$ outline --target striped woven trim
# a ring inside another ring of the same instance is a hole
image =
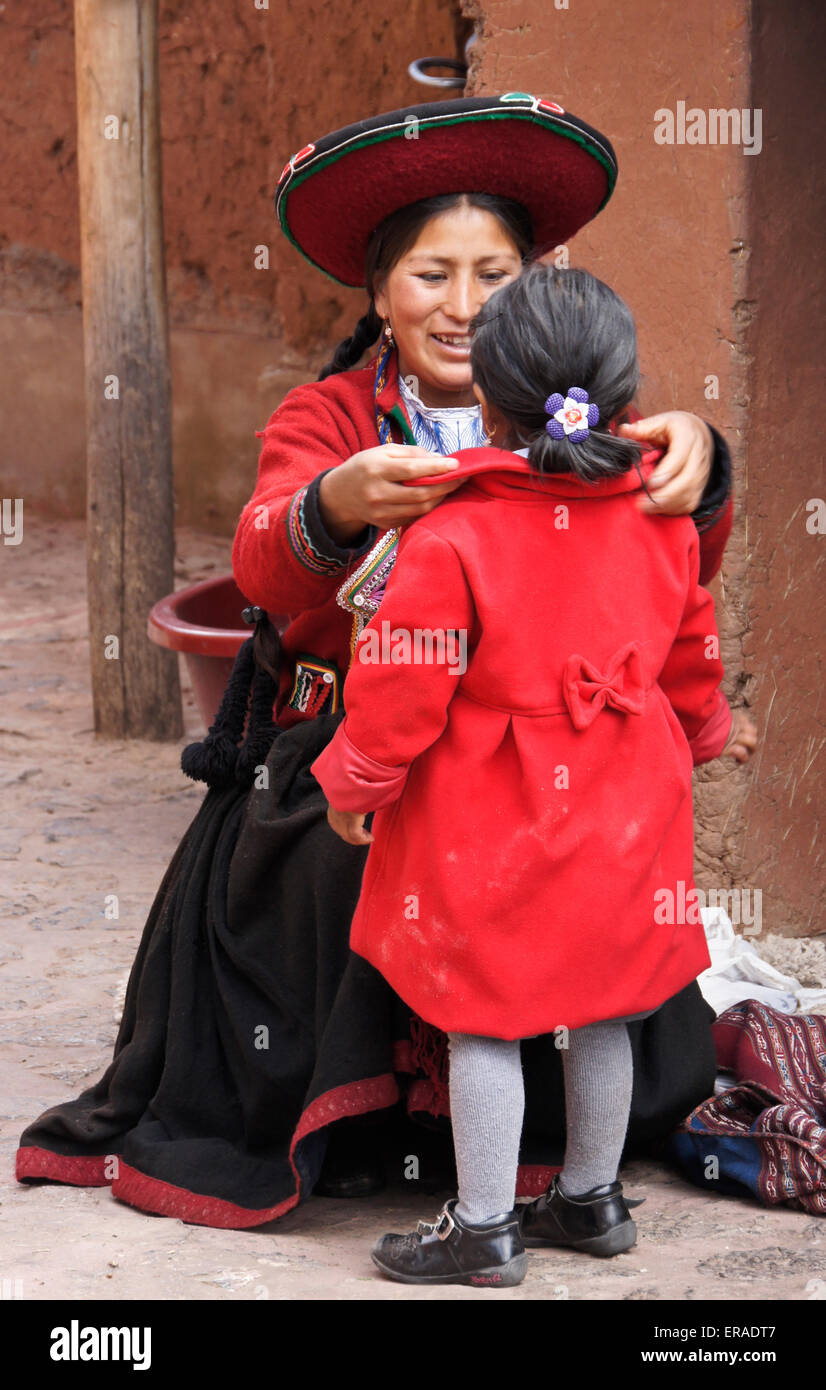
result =
[[[354,574],[350,575],[337,594],[337,604],[354,615],[350,643],[350,657],[354,658],[356,644],[365,625],[378,611],[384,586],[394,565],[400,532],[395,527],[381,537]],[[380,592],[377,600],[373,598],[374,589]]]
[[[380,351],[378,355],[373,392],[376,425],[380,443],[384,444],[393,442],[390,425],[386,415],[381,408],[378,402],[378,396],[385,388],[388,378],[390,357],[393,345],[391,341],[383,337]]]
[[[304,511],[304,505],[309,484],[297,492],[293,498],[288,509],[286,521],[288,537],[291,548],[297,559],[307,568],[317,574],[330,575],[339,573],[344,566],[344,561],[325,555],[314,546],[307,532]]]

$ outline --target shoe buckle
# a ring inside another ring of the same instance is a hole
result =
[[[444,1208],[436,1222],[430,1222],[418,1221],[418,1235],[436,1235],[440,1241],[446,1240],[455,1228],[455,1222],[448,1209]]]
[[[446,1207],[440,1215],[439,1221],[435,1225],[435,1233],[441,1241],[446,1240],[455,1228],[455,1223],[453,1217]]]

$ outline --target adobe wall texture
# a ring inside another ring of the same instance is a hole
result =
[[[818,409],[813,365],[822,353],[822,279],[816,280],[816,230],[825,221],[808,160],[824,127],[813,70],[823,26],[814,0],[775,15],[767,0],[697,0],[688,10],[667,0],[568,0],[418,0],[382,15],[351,0],[272,0],[269,12],[247,0],[206,0],[200,7],[161,3],[163,188],[173,371],[177,520],[229,536],[255,479],[255,434],[292,384],[311,378],[363,310],[363,297],[319,276],[275,231],[271,191],[288,155],[329,128],[430,95],[406,76],[410,59],[436,53],[458,56],[473,25],[479,36],[467,92],[530,90],[558,100],[609,134],[619,155],[620,179],[612,203],[570,246],[571,262],[590,268],[622,292],[637,316],[643,369],[642,408],[695,410],[720,428],[732,446],[739,513],[716,593],[729,693],[751,702],[765,741],[752,770],[716,765],[697,774],[697,882],[704,887],[746,886],[763,892],[763,929],[794,934],[822,932],[823,862],[818,837],[824,797],[821,673],[824,619],[816,595],[826,539],[806,532],[807,500],[826,495],[822,458],[808,437]],[[84,515],[83,402],[71,0],[42,0],[35,20],[9,5],[0,16],[0,356],[7,368],[0,378],[0,481],[3,493],[58,516]],[[762,152],[748,156],[741,144],[657,144],[655,112],[688,108],[762,109]],[[253,248],[269,245],[270,269],[254,270]]]
[[[271,198],[283,163],[308,140],[371,112],[398,107],[430,93],[406,74],[410,61],[432,54],[457,56],[470,29],[449,0],[413,0],[382,15],[353,0],[271,0],[270,10],[256,9],[252,0],[206,0],[198,6],[160,3],[160,50],[164,210],[173,382],[177,520],[230,535],[254,482],[258,445],[255,437],[290,386],[314,377],[336,342],[363,312],[361,293],[341,289],[305,263],[277,231]],[[0,476],[5,496],[25,496],[30,507],[69,517],[84,515],[84,435],[72,0],[43,0],[37,7],[0,9],[0,360],[15,365],[0,376]],[[254,269],[254,247],[269,245],[270,269]]]

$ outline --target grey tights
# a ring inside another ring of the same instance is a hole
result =
[[[459,1184],[458,1216],[471,1224],[481,1224],[513,1209],[517,1168],[524,1109],[524,1089],[519,1042],[452,1033],[450,1037],[450,1105]],[[606,1020],[569,1032],[567,1048],[561,1048],[566,1098],[566,1151],[559,1185],[564,1193],[574,1197],[616,1179],[628,1124],[633,1076],[632,1053],[626,1023]]]

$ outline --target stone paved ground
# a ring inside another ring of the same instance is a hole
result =
[[[635,1250],[605,1263],[582,1256],[537,1252],[524,1285],[506,1292],[408,1289],[376,1277],[366,1252],[377,1234],[435,1215],[438,1198],[426,1206],[402,1188],[359,1203],[316,1199],[273,1226],[245,1232],[206,1229],[140,1213],[114,1200],[107,1189],[16,1185],[12,1174],[18,1134],[42,1109],[76,1093],[102,1073],[115,1037],[118,999],[145,917],[172,851],[204,792],[179,773],[180,743],[96,743],[92,728],[86,633],[84,530],[80,523],[53,523],[27,517],[23,545],[2,550],[3,613],[0,622],[0,1041],[0,1280],[21,1280],[25,1299],[282,1300],[583,1299],[744,1301],[826,1298],[826,1222],[798,1212],[765,1210],[752,1201],[705,1195],[657,1163],[636,1161],[623,1172],[629,1192],[648,1197],[638,1214],[640,1240]],[[229,541],[185,532],[178,539],[177,585],[229,569]],[[184,689],[188,739],[202,732],[189,688]],[[113,891],[120,896],[121,917],[111,922],[102,916],[103,897]]]

